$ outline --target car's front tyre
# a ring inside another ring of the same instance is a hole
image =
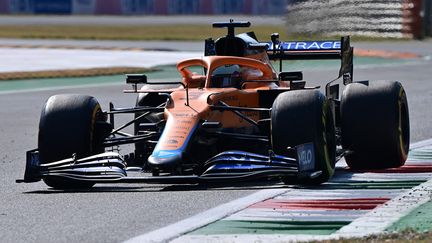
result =
[[[104,147],[101,145],[102,139],[96,130],[96,123],[103,119],[101,113],[101,108],[97,100],[91,96],[72,94],[63,94],[50,97],[45,104],[42,110],[40,119],[38,139],[39,157],[42,165],[44,164],[70,158],[75,155],[77,159],[104,152]],[[92,187],[95,183],[57,177],[48,177],[43,180],[49,186],[58,189],[84,189]]]
[[[287,155],[287,147],[294,147],[306,143],[313,143],[315,152],[315,171],[322,171],[321,175],[313,179],[302,181],[299,183],[306,184],[319,184],[328,181],[334,173],[335,167],[336,144],[333,118],[328,99],[318,90],[296,90],[286,92],[279,95],[273,103],[271,115],[271,139],[273,151],[277,154],[283,155]],[[296,182],[284,179],[284,182],[291,184]]]

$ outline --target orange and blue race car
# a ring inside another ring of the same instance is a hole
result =
[[[132,88],[123,92],[137,94],[136,107],[116,109],[112,103],[105,112],[94,97],[75,94],[61,94],[50,97],[43,107],[39,125],[38,148],[27,152],[27,158],[24,179],[16,181],[29,183],[43,180],[48,186],[59,189],[91,188],[95,183],[197,183],[236,182],[274,179],[289,184],[320,184],[330,179],[335,172],[335,163],[343,157],[351,168],[362,169],[399,167],[406,161],[409,145],[409,119],[406,95],[401,83],[393,81],[353,81],[353,48],[348,37],[330,41],[280,41],[278,34],[272,34],[269,42],[259,42],[253,32],[235,35],[235,28],[250,27],[250,22],[231,22],[213,23],[214,28],[227,28],[228,34],[215,40],[205,39],[205,56],[181,61],[176,65],[182,79],[175,82],[150,82],[144,74],[128,74],[126,81]],[[283,60],[308,60],[313,59],[341,59],[341,65],[337,79],[326,83],[324,93],[317,87],[308,87],[301,72],[283,72],[282,65]],[[115,127],[115,117],[122,114],[133,114],[133,119],[119,127]],[[132,144],[132,152],[121,155],[119,147]],[[124,129],[132,125],[135,133],[129,134]],[[271,65],[279,60],[279,72]]]

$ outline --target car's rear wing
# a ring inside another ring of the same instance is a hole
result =
[[[272,42],[253,44],[249,46],[259,48],[260,46],[265,48],[270,59],[271,60],[279,60],[282,62],[284,60],[305,60],[328,59],[341,59],[341,67],[339,73],[339,78],[344,76],[344,83],[348,83],[352,82],[353,74],[353,47],[350,46],[350,37],[348,36],[342,37],[341,40],[313,41],[297,41],[283,42],[278,40],[278,36],[272,35]],[[282,63],[280,66],[282,70]]]

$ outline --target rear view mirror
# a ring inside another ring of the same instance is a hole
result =
[[[143,74],[126,74],[127,77],[126,82],[128,84],[146,84],[147,82],[147,76]]]
[[[204,50],[205,56],[212,56],[216,55],[215,42],[212,38],[210,38],[205,40],[205,52]]]
[[[296,81],[303,80],[303,75],[301,71],[296,71],[294,72],[280,72],[279,75],[279,80],[282,81]]]

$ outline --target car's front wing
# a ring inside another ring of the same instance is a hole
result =
[[[85,181],[97,183],[142,183],[185,184],[193,184],[211,182],[233,182],[252,181],[267,178],[288,178],[294,182],[301,179],[311,179],[320,175],[321,171],[314,171],[314,158],[303,155],[314,154],[314,149],[312,144],[304,144],[293,148],[295,156],[291,157],[287,157],[273,154],[268,155],[264,155],[241,151],[227,151],[219,154],[208,160],[204,165],[205,171],[200,175],[183,175],[177,176],[173,175],[147,176],[128,176],[128,171],[136,171],[137,167],[128,168],[123,158],[120,154],[113,152],[108,152],[99,154],[81,159],[76,159],[72,158],[50,163],[42,164],[39,159],[39,154],[37,150],[28,151],[24,179],[17,180],[18,183],[23,182],[27,183],[36,182],[46,178],[54,177],[68,179],[75,181]]]

